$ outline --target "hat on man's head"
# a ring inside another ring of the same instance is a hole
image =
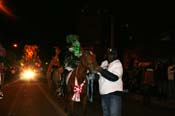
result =
[[[118,55],[118,52],[116,48],[108,48],[107,50],[107,54],[109,54]]]
[[[107,55],[113,55],[114,59],[118,58],[118,52],[117,48],[108,48],[107,51]]]

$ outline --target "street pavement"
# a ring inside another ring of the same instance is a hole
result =
[[[0,115],[5,114],[1,116],[19,116],[16,114],[24,114],[28,112],[33,112],[33,114],[38,113],[43,111],[42,116],[51,116],[46,114],[53,114],[53,116],[57,113],[59,112],[58,111],[63,113],[64,111],[65,101],[61,98],[57,97],[48,89],[46,80],[44,79],[39,81],[32,84],[26,85],[21,82],[20,83],[16,80],[11,79],[13,80],[7,82],[4,88],[5,97],[1,102],[0,100],[0,105],[4,105],[5,106],[0,106]],[[123,96],[123,116],[156,116],[154,115],[162,116],[166,116],[164,115],[171,116],[175,116],[175,99],[168,99],[160,100],[159,98],[155,97],[150,97],[149,101],[145,101],[145,97],[143,96],[144,95],[131,93],[129,92],[130,93],[125,93]],[[102,116],[102,111],[101,107],[100,96],[97,88],[95,88],[94,99],[93,103],[89,102],[88,101],[88,105],[87,110],[88,116]],[[16,112],[22,107],[18,105],[18,103],[24,106],[25,106],[22,111],[21,109],[20,112]],[[14,103],[13,98],[14,100],[14,96],[19,96],[19,98],[16,98],[16,102]],[[30,109],[25,109],[25,107],[30,107],[28,106],[34,106],[29,110]],[[30,99],[31,95],[35,101],[36,98],[36,102],[31,102],[34,101]],[[13,107],[9,104],[15,104],[16,107],[17,105],[17,108]],[[46,105],[42,105],[41,101],[45,101],[46,102],[42,102]],[[48,109],[44,111],[46,112],[45,114],[42,109]],[[33,115],[27,114],[27,116],[31,116]],[[33,88],[34,91],[33,91],[29,88]],[[46,101],[49,101],[48,104]],[[37,107],[34,105],[35,103]],[[55,110],[51,109],[54,108]],[[8,106],[10,105],[11,107]],[[31,109],[34,108],[33,110]],[[39,116],[41,115],[36,115]]]

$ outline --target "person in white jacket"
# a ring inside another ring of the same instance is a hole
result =
[[[99,81],[98,79],[99,85],[99,90],[101,97],[101,103],[103,112],[103,116],[121,116],[122,114],[122,102],[123,84],[122,78],[123,74],[123,67],[121,62],[118,58],[118,54],[116,49],[109,48],[107,51],[107,60],[103,61],[100,66],[97,66],[97,70],[99,75]]]

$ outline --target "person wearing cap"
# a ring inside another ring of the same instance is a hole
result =
[[[116,49],[109,48],[107,51],[107,59],[102,62],[100,66],[97,66],[97,70],[99,77],[98,81],[99,85],[99,90],[101,97],[101,103],[103,112],[103,116],[121,116],[122,114],[122,102],[123,84],[122,78],[123,74],[123,67],[121,62],[118,57],[118,54]]]

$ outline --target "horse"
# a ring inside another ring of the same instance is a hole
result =
[[[54,65],[51,73],[51,88],[53,89],[54,93],[56,96],[57,97],[61,96],[63,92],[62,93],[61,84],[61,73],[63,72],[63,68],[61,67],[59,67],[55,66],[54,68]]]
[[[76,68],[69,72],[68,76],[66,78],[66,92],[65,99],[66,107],[65,111],[66,110],[68,114],[68,116],[85,116],[86,114],[86,110],[88,98],[87,93],[87,72],[94,73],[96,64],[96,55],[91,51],[85,50],[82,53],[81,57],[80,55],[80,61]]]
[[[60,92],[60,87],[61,73],[63,72],[63,68],[60,63],[59,56],[59,55],[61,51],[59,47],[55,47],[55,56],[53,57],[52,58],[49,64],[46,74],[48,81],[48,85],[51,90],[53,90],[56,95],[60,94],[61,90]]]

